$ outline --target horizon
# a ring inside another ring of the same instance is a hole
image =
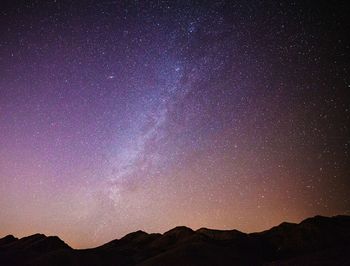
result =
[[[350,213],[350,108],[349,51],[347,10],[343,4],[314,1],[303,2],[221,1],[96,1],[0,1],[0,23],[2,27],[0,42],[0,234],[29,235],[33,232],[56,235],[73,247],[93,247],[135,231],[162,232],[179,225],[195,228],[235,229],[245,232],[263,231],[285,221],[299,221],[315,215],[331,216]]]
[[[16,235],[10,234],[2,236],[0,236],[0,239],[8,236],[12,236],[19,239],[32,236],[34,235],[41,234],[45,236],[46,237],[52,237],[56,236],[57,237],[67,244],[72,248],[78,250],[91,249],[96,248],[115,240],[119,240],[130,234],[138,232],[142,232],[148,234],[159,234],[163,235],[168,232],[174,229],[183,227],[191,230],[195,232],[196,232],[201,229],[205,229],[217,231],[236,231],[240,232],[244,234],[251,234],[262,233],[270,230],[285,223],[289,223],[297,225],[298,224],[308,219],[312,219],[320,217],[332,218],[344,216],[349,216],[350,218],[350,215],[346,214],[336,214],[338,215],[331,216],[327,216],[317,215],[309,217],[306,218],[298,222],[284,221],[273,226],[260,231],[247,232],[237,229],[238,228],[227,229],[209,228],[205,227],[195,228],[191,228],[187,226],[181,225],[176,226],[165,231],[159,232],[150,232],[142,230],[138,230],[132,231],[126,234],[121,236],[122,237],[113,238],[96,246],[78,247],[69,244],[66,240],[62,238],[58,235],[42,234],[44,233],[37,232],[29,235],[21,236],[21,237]]]

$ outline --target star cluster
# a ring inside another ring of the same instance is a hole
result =
[[[350,212],[349,191],[349,123],[350,117],[349,42],[345,39],[349,26],[346,6],[320,1],[298,2],[232,1],[1,1],[0,18],[0,235],[11,233],[20,236],[40,232],[61,237],[74,247],[92,247],[139,229],[151,232],[161,232],[178,225],[224,229],[237,229],[248,232],[263,230],[283,221],[297,221],[315,214],[332,215]]]

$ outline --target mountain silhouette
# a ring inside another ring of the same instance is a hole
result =
[[[217,230],[202,228],[195,231],[183,226],[176,227],[162,234],[151,234],[141,231],[130,233],[120,239],[114,240],[96,248],[81,250],[74,250],[56,236],[46,236],[42,234],[37,234],[19,239],[11,235],[6,236],[0,239],[0,265],[35,265],[39,266],[54,265],[119,265],[123,266],[140,265],[234,265],[350,265],[350,216],[338,216],[330,217],[317,216],[307,219],[298,224],[285,222],[264,232],[246,234],[236,230]]]

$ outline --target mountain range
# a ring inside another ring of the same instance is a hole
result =
[[[128,234],[120,239],[115,240],[95,248],[79,250],[72,248],[56,236],[46,236],[42,234],[37,234],[25,237],[19,239],[11,235],[6,236],[0,239],[0,265],[34,265],[38,266],[55,265],[106,265],[127,266],[136,265],[140,266],[159,265],[199,265],[203,266],[210,265],[350,265],[350,216],[341,215],[332,217],[316,216],[305,220],[298,224],[285,222],[268,230],[257,233],[245,233],[235,230],[217,230],[202,228],[195,231],[183,226],[176,227],[162,234],[156,233],[149,234],[142,231],[138,231]]]

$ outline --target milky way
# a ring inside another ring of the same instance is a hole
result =
[[[222,229],[237,229],[248,232],[263,230],[283,221],[298,221],[315,214],[332,215],[350,212],[349,191],[350,187],[349,132],[349,42],[345,41],[349,24],[346,18],[349,11],[345,6],[319,2],[297,3],[250,1],[95,1],[58,1],[1,1],[0,20],[0,234],[27,235],[38,232],[61,237],[74,247],[92,247],[122,236],[131,231],[163,232],[177,225],[185,225],[193,228],[208,227]]]

